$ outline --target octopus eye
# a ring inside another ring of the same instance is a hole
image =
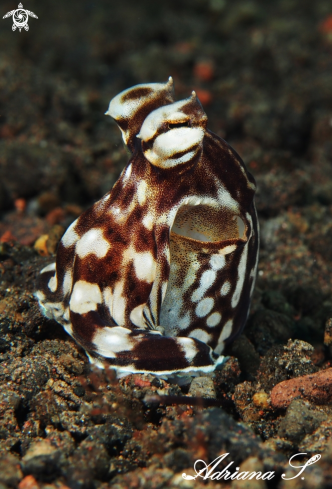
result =
[[[203,141],[207,119],[206,115],[194,91],[190,98],[160,107],[151,112],[146,118],[143,123],[140,132],[137,136],[143,143],[152,142],[151,148],[143,144],[142,147],[145,158],[153,165],[164,169],[168,169],[185,164],[185,169],[190,168],[197,160],[203,146]]]
[[[190,127],[189,121],[185,121],[185,122],[172,123],[168,123],[168,128],[171,129],[185,127]]]

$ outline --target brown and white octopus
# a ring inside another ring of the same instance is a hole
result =
[[[257,269],[259,234],[254,202],[255,182],[238,155],[225,141],[206,128],[207,117],[195,93],[185,100],[173,102],[173,82],[171,77],[167,83],[140,84],[124,91],[111,100],[107,114],[114,118],[122,132],[123,140],[133,154],[112,190],[85,212],[69,227],[59,244],[55,262],[42,270],[36,295],[44,314],[60,323],[71,336],[84,348],[91,362],[116,368],[119,374],[138,372],[164,375],[181,372],[212,371],[222,362],[224,346],[240,333],[247,319]]]

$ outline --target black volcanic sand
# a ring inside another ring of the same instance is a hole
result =
[[[181,473],[194,474],[193,465],[198,458],[210,462],[223,453],[231,454],[219,467],[234,461],[231,470],[276,471],[272,481],[233,481],[234,488],[331,488],[332,432],[331,405],[302,397],[293,400],[286,409],[276,409],[270,402],[271,391],[277,383],[330,368],[332,335],[323,331],[332,314],[332,7],[329,1],[281,0],[275,2],[235,0],[104,1],[44,2],[31,1],[23,6],[36,13],[40,19],[29,18],[30,31],[11,32],[12,18],[1,20],[0,45],[0,489],[60,489],[197,487],[201,482],[184,480]],[[249,320],[243,334],[228,349],[229,360],[214,376],[179,385],[147,375],[129,376],[117,381],[111,372],[92,371],[85,355],[57,323],[42,317],[33,294],[38,270],[54,260],[55,245],[68,225],[85,209],[112,187],[128,158],[115,123],[103,115],[111,98],[124,89],[141,82],[165,81],[172,74],[177,99],[187,97],[194,88],[205,105],[210,128],[234,146],[258,181],[257,204],[261,228],[261,249],[257,283]],[[281,473],[293,478],[297,470],[287,468],[290,455],[307,452],[300,464],[316,453],[323,457],[305,470],[304,479],[282,480]],[[216,403],[178,399],[186,396],[211,396]],[[1,16],[17,6],[7,0],[1,4]],[[224,487],[226,481],[210,481],[204,487]],[[167,398],[146,402],[146,395],[172,396]]]

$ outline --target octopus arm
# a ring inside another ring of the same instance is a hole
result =
[[[84,347],[92,362],[104,368],[105,364],[116,367],[118,373],[153,373],[161,375],[172,374],[178,372],[189,372],[197,370],[208,372],[213,371],[217,365],[224,361],[224,357],[215,355],[210,347],[204,343],[194,338],[182,337],[167,337],[156,331],[148,331],[141,329],[132,330],[121,326],[110,327],[105,325],[97,313],[76,314],[71,312],[70,317],[75,340]]]

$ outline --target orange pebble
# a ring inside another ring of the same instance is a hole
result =
[[[212,62],[210,61],[200,61],[195,64],[194,69],[194,75],[199,79],[203,81],[209,81],[213,78],[214,74],[214,67]]]
[[[35,478],[31,475],[25,476],[22,480],[18,485],[18,489],[39,489],[39,485]]]
[[[332,15],[330,15],[321,23],[319,28],[321,32],[328,33],[332,32]]]
[[[259,391],[261,392],[256,392],[253,397],[253,402],[256,407],[263,409],[269,409],[270,405],[269,404],[269,396],[263,391]],[[260,411],[259,413],[260,415],[264,414],[264,411]]]
[[[26,200],[22,198],[19,198],[15,200],[14,203],[16,210],[20,213],[24,212],[24,211],[26,207]]]
[[[0,237],[0,242],[4,243],[14,241],[16,241],[16,239],[9,230],[8,231],[4,231],[6,232]]]
[[[47,234],[43,234],[45,235],[41,235],[36,241],[34,245],[34,249],[42,256],[47,256],[49,255],[47,247],[47,241],[49,237]]]
[[[135,377],[134,380],[134,384],[139,387],[147,387],[151,386],[151,385],[150,381],[145,380],[139,377]]]
[[[212,96],[211,92],[208,91],[203,89],[197,89],[196,92],[197,96],[202,104],[204,106],[210,104],[212,100]]]
[[[308,400],[313,403],[318,405],[331,404],[332,400],[332,367],[315,373],[289,379],[281,382],[274,387],[271,392],[271,403],[274,408],[287,408],[293,399],[297,397],[301,397]]]

